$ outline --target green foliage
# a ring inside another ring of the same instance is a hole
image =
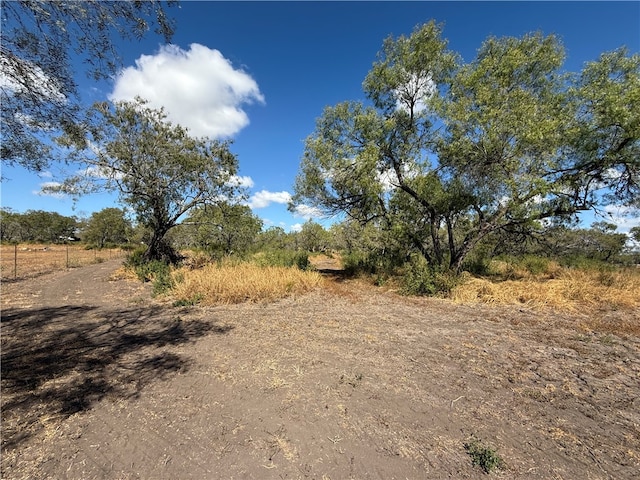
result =
[[[466,259],[463,265],[463,270],[477,276],[482,276],[491,274],[491,261],[486,257],[478,255],[472,255]]]
[[[268,250],[260,253],[253,259],[259,266],[266,266],[289,267],[295,266],[301,270],[305,271],[312,268],[309,258],[308,252],[281,249],[279,250]]]
[[[93,244],[99,249],[106,248],[112,248],[109,246],[123,244],[128,242],[132,236],[133,232],[133,228],[130,221],[126,218],[124,209],[110,207],[93,213],[84,226],[82,230],[82,237],[83,241]]]
[[[469,442],[464,443],[464,447],[467,453],[471,457],[473,466],[478,466],[487,474],[491,473],[493,470],[498,469],[502,470],[506,468],[504,460],[499,456],[495,450],[482,444],[480,440],[474,437],[472,437]]]
[[[310,252],[320,252],[325,251],[329,248],[331,241],[330,234],[319,224],[310,220],[303,225],[301,230],[296,234],[298,246],[300,249]]]
[[[548,272],[551,261],[547,258],[531,255],[525,255],[523,258],[519,259],[518,264],[520,266],[532,275],[536,276]]]
[[[96,104],[85,119],[86,129],[81,134],[65,135],[58,142],[72,149],[71,158],[88,166],[77,175],[66,179],[56,190],[77,195],[106,189],[118,191],[122,202],[127,204],[135,213],[140,224],[152,232],[145,255],[148,260],[159,260],[176,264],[180,258],[166,236],[186,214],[197,208],[219,204],[221,198],[234,199],[240,190],[239,185],[231,180],[237,169],[237,158],[229,151],[229,143],[203,138],[192,138],[184,127],[170,123],[164,110],[151,109],[145,100],[138,98],[131,102],[103,103]],[[94,175],[97,170],[101,175]]]
[[[125,264],[134,270],[139,280],[143,282],[152,282],[153,286],[153,294],[155,295],[164,293],[169,290],[174,286],[174,282],[171,276],[171,267],[166,263],[158,260],[146,261],[145,256],[146,249],[144,250],[140,249],[129,256]]]
[[[289,249],[295,249],[295,233],[286,233],[284,229],[280,227],[270,227],[258,233],[255,243],[257,250],[262,251],[284,250]]]
[[[343,266],[346,274],[352,276],[362,273],[371,274],[376,272],[376,261],[374,257],[366,252],[358,251],[353,251],[342,254]]]
[[[218,204],[195,209],[194,213],[180,226],[181,234],[183,238],[182,243],[194,247],[209,254],[212,258],[217,259],[231,255],[241,257],[247,254],[253,247],[257,236],[262,228],[262,220],[254,214],[248,206],[223,202]]]
[[[588,65],[580,78],[563,73],[564,49],[558,38],[535,33],[518,38],[487,38],[472,61],[464,64],[459,56],[449,51],[439,26],[432,22],[416,28],[410,37],[387,38],[363,85],[369,104],[351,101],[326,108],[306,142],[290,210],[301,204],[317,207],[330,214],[343,213],[363,224],[373,224],[388,234],[392,242],[404,242],[404,255],[417,251],[434,267],[461,271],[468,256],[489,238],[509,232],[513,241],[541,228],[544,219],[566,223],[579,212],[594,207],[603,198],[596,191],[604,182],[630,204],[637,202],[640,146],[640,124],[631,112],[640,111],[640,56],[618,51]],[[609,236],[598,239],[601,254],[611,259],[620,243]],[[370,257],[354,259],[353,266],[370,266]],[[483,268],[480,257],[473,268]],[[349,244],[349,237],[341,236],[342,243]],[[414,273],[414,282],[425,275]],[[610,235],[609,230],[591,234]],[[426,283],[419,289],[429,290]]]
[[[23,242],[62,243],[66,242],[68,238],[74,238],[78,222],[75,217],[67,217],[54,212],[50,212],[39,210],[29,210],[23,214],[12,211],[3,207],[0,211],[0,239],[4,242],[18,243]]]
[[[440,295],[448,295],[460,281],[460,276],[456,273],[438,266],[430,265],[422,256],[414,255],[407,264],[402,280],[402,292],[407,295],[425,295],[429,296]]]
[[[146,251],[146,246],[139,246],[130,252],[125,261],[125,266],[131,268],[135,268],[144,264],[145,262],[144,255]]]

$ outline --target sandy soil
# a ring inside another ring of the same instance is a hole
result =
[[[464,447],[474,438],[504,460],[504,468],[491,473],[491,478],[525,479],[633,479],[640,473],[640,339],[581,330],[581,317],[507,307],[457,305],[445,300],[407,298],[350,280],[332,279],[321,291],[272,303],[212,307],[173,307],[170,301],[151,298],[149,287],[129,280],[110,280],[118,260],[2,285],[2,479],[407,479],[482,478],[486,476]],[[640,316],[638,312],[604,312],[613,323],[619,314]]]

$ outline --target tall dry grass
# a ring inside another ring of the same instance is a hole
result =
[[[551,308],[558,311],[583,314],[587,319],[582,323],[584,328],[611,332],[640,335],[640,270],[633,268],[609,270],[585,270],[562,268],[555,264],[552,272],[544,272],[539,275],[527,275],[522,272],[520,279],[486,278],[469,277],[452,291],[451,297],[455,302],[466,303],[478,302],[503,305],[523,305],[533,308]],[[616,324],[607,323],[604,312],[618,312]]]
[[[249,302],[270,301],[296,294],[301,294],[312,290],[320,286],[323,280],[319,273],[311,271],[303,271],[295,267],[263,267],[250,263],[224,263],[220,264],[210,264],[196,270],[185,268],[178,269],[172,273],[175,285],[170,292],[177,302],[190,303],[198,303],[202,305],[211,305]]]

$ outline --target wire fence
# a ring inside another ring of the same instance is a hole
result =
[[[0,245],[0,277],[2,281],[18,280],[33,277],[54,271],[78,267],[96,263],[100,263],[108,260],[120,258],[124,259],[127,253],[126,251],[118,248],[108,249],[96,249],[88,250],[79,245],[39,245],[24,244],[20,245]]]

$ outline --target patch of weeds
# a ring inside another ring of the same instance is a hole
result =
[[[504,461],[494,449],[484,445],[482,443],[479,439],[474,436],[472,436],[470,440],[463,445],[467,453],[471,457],[473,466],[479,466],[487,475],[496,469],[503,470],[507,467]]]
[[[261,266],[290,267],[295,266],[301,270],[305,271],[313,269],[309,259],[308,252],[280,249],[282,250],[270,250],[255,258],[256,263]]]

